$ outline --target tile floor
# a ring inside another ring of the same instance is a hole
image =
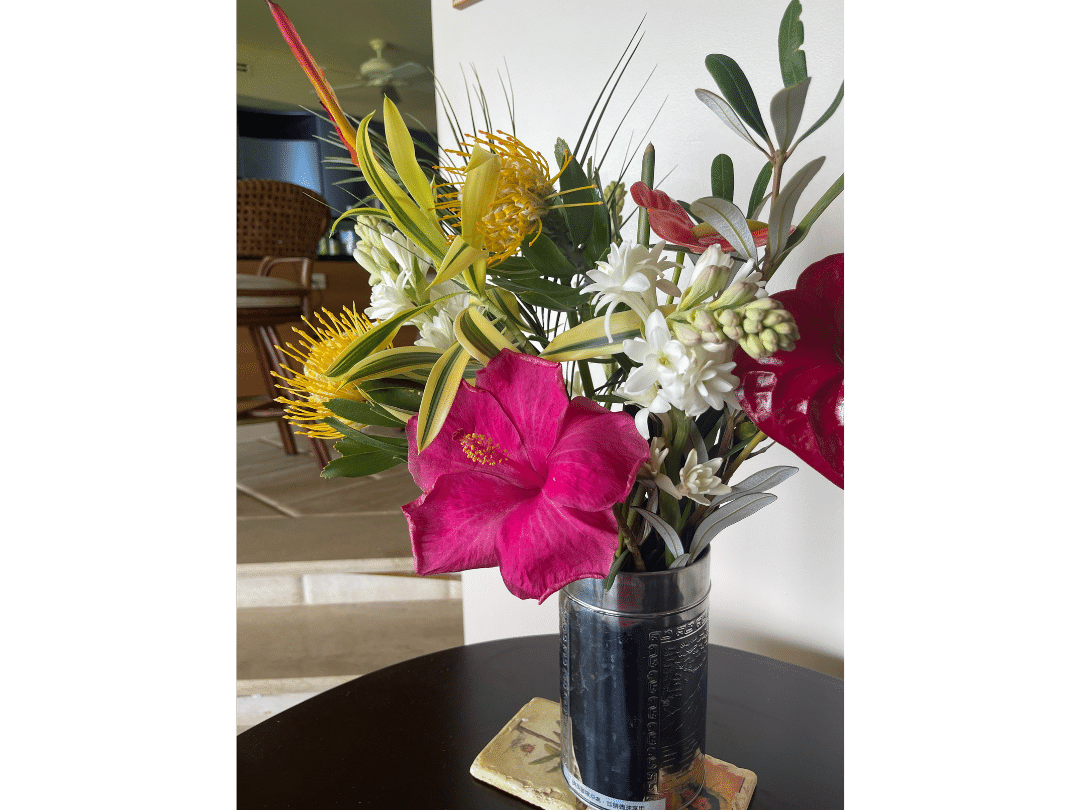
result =
[[[364,479],[322,479],[305,439],[298,441],[299,455],[285,456],[275,424],[263,422],[237,427],[237,733],[304,699],[357,676],[420,655],[463,644],[460,577],[422,578],[414,576],[407,529],[399,507],[419,494],[404,466]]]

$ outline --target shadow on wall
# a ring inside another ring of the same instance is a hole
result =
[[[812,649],[796,642],[753,632],[725,629],[722,634],[711,629],[710,642],[763,655],[842,679],[844,678],[844,659],[833,654]]]

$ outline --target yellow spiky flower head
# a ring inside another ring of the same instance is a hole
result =
[[[543,218],[552,206],[548,202],[555,196],[554,183],[569,163],[569,156],[561,171],[552,177],[546,159],[513,136],[501,131],[493,134],[481,131],[480,137],[468,135],[477,148],[490,153],[498,162],[498,177],[494,198],[489,209],[478,218],[475,224],[476,235],[490,255],[489,263],[495,265],[514,254],[525,239],[531,236],[534,241],[541,231]],[[462,219],[463,193],[451,183],[439,187],[447,190],[439,194],[436,207],[444,211],[443,219]],[[449,174],[467,178],[469,168],[436,167]],[[471,165],[475,162],[474,156],[454,150],[448,152],[469,160]]]
[[[287,377],[272,371],[282,382],[277,386],[290,395],[279,397],[276,401],[286,405],[285,412],[286,420],[302,435],[329,440],[341,438],[343,434],[321,421],[334,415],[326,408],[325,403],[335,398],[365,402],[369,399],[357,383],[340,383],[326,378],[325,373],[345,347],[372,328],[371,321],[354,309],[345,309],[339,317],[324,308],[322,313],[315,313],[319,326],[303,319],[312,334],[294,327],[302,346],[298,348],[289,343],[281,350],[301,366],[302,372]]]

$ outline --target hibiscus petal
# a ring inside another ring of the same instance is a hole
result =
[[[560,363],[504,349],[476,374],[476,387],[491,394],[499,403],[522,437],[530,462],[534,469],[541,470],[548,455],[555,442],[560,420],[569,403]]]
[[[649,443],[639,434],[632,418],[626,413],[609,411],[586,397],[576,397],[571,403],[563,419],[559,435],[548,461],[548,476],[544,486],[544,493],[554,501],[565,506],[592,511],[606,509],[629,494],[639,467],[650,460]]]
[[[462,381],[454,403],[439,433],[422,453],[416,453],[417,416],[412,417],[407,424],[409,447],[408,467],[417,485],[425,492],[430,490],[441,475],[478,470],[490,473],[521,486],[530,483],[523,480],[520,469],[508,464],[480,465],[465,453],[461,441],[462,436],[477,433],[489,439],[510,459],[528,466],[528,457],[519,433],[499,402],[491,393],[479,390]]]
[[[440,476],[432,489],[416,500],[401,507],[409,527],[416,573],[421,575],[452,572],[498,565],[497,542],[504,520],[532,494],[488,474],[477,472],[463,472],[458,474]]]
[[[535,598],[541,603],[549,596],[571,582],[584,578],[604,578],[608,573],[618,547],[618,526],[610,508],[599,511],[583,511],[558,505],[541,494],[521,504],[505,520],[497,545],[500,570],[508,590],[519,598]]]

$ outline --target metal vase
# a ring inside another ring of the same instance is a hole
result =
[[[601,579],[583,579],[566,585],[560,593],[561,650],[562,770],[570,789],[588,806],[607,810],[677,810],[688,805],[700,791],[705,772],[704,751],[706,729],[709,561],[707,553],[689,567],[668,571],[642,573],[620,572],[606,593]]]

